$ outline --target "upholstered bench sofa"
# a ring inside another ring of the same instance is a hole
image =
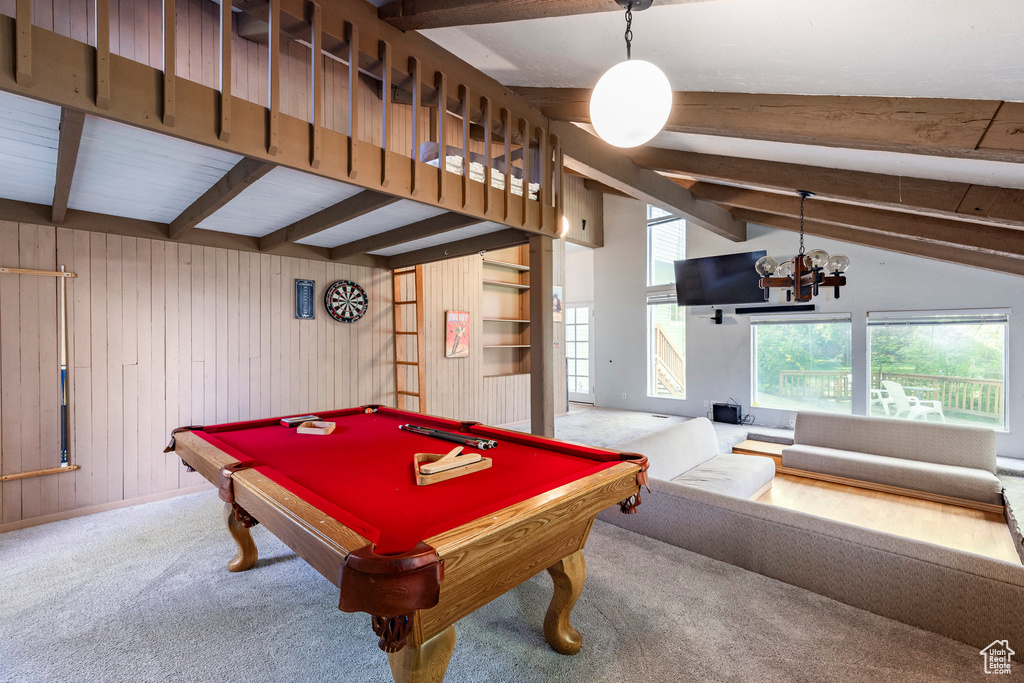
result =
[[[644,454],[649,460],[648,477],[700,488],[742,498],[755,498],[770,488],[775,472],[775,463],[771,458],[740,454],[720,453],[716,432],[708,418],[696,418],[688,421],[615,446],[616,450]]]
[[[1005,562],[767,504],[652,477],[636,515],[621,515],[616,506],[597,515],[604,521],[671,544],[808,590],[832,599],[981,648],[996,640],[1008,639],[1017,652],[1013,659],[1024,661],[1024,629],[1019,607],[1024,604],[1024,567]]]
[[[841,479],[846,483],[865,482],[868,488],[901,489],[893,492],[987,509],[1003,507],[1002,485],[996,474],[995,432],[991,429],[915,421],[819,413],[801,412],[796,417],[794,445],[782,450],[782,472],[809,476],[824,475],[831,480]]]

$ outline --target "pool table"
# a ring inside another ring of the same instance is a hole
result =
[[[280,418],[176,429],[170,446],[182,460],[216,486],[225,504],[225,522],[239,549],[227,569],[240,572],[255,566],[258,554],[248,529],[260,522],[339,589],[339,610],[367,612],[396,681],[442,681],[455,643],[454,622],[545,569],[553,576],[554,594],[544,621],[544,637],[555,651],[569,655],[579,652],[582,640],[568,619],[582,588],[586,572],[582,552],[597,512],[617,503],[625,513],[635,512],[648,465],[644,456],[589,447],[501,429],[376,406],[316,413],[321,420],[336,423],[329,435],[303,434],[280,423]],[[491,467],[427,486],[417,485],[413,461],[416,453],[447,453],[455,444],[398,428],[405,423],[493,441],[495,446],[486,450],[465,449],[491,458]]]

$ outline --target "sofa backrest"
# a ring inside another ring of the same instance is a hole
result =
[[[717,436],[710,420],[701,417],[616,445],[615,450],[640,453],[648,457],[649,461],[649,477],[667,480],[673,479],[716,456],[719,450]]]
[[[794,443],[949,465],[983,469],[994,473],[996,469],[996,448],[995,433],[992,429],[921,421],[805,412],[797,413]]]

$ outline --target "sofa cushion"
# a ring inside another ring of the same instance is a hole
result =
[[[795,444],[816,446],[947,465],[982,469],[994,474],[996,466],[996,452],[995,433],[992,429],[918,421],[806,412],[797,414],[795,429]]]
[[[671,480],[689,486],[693,486],[729,495],[745,498],[749,498],[771,482],[775,474],[775,462],[770,458],[752,455],[727,453],[719,455]]]
[[[958,498],[1000,505],[1002,501],[1002,484],[993,473],[980,469],[919,461],[823,447],[798,444],[782,450],[783,467],[792,468]]]
[[[648,473],[650,477],[667,480],[671,480],[718,455],[718,441],[713,425],[707,418],[697,418],[614,446],[619,451],[641,453],[648,457],[650,463]]]

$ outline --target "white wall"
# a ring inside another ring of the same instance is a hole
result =
[[[715,307],[690,308],[686,321],[687,400],[647,398],[647,331],[645,301],[646,218],[644,205],[634,200],[605,196],[605,247],[594,251],[595,293],[596,405],[690,416],[705,415],[704,400],[721,401],[733,398],[762,425],[786,426],[795,413],[767,408],[751,408],[751,339],[749,315],[734,316],[735,306],[723,306],[724,324],[716,325],[708,319]],[[1024,297],[1024,278],[919,258],[808,236],[807,249],[820,247],[831,253],[845,253],[851,260],[848,282],[838,301],[816,297],[817,312],[852,313],[853,367],[866,367],[866,316],[868,311],[982,308],[1010,308]],[[1024,458],[1024,441],[1016,437],[1024,428],[1024,354],[1017,352],[1016,340],[1024,339],[1024,309],[1019,308],[1010,317],[1007,393],[1009,432],[997,434],[998,454]],[[747,242],[734,243],[695,227],[687,233],[687,257],[761,250],[778,257],[791,256],[798,248],[797,234],[749,224]],[[864,414],[868,377],[856,372],[853,379],[854,412]]]
[[[580,304],[594,301],[594,249],[575,245],[567,242],[565,258],[565,284],[564,299],[567,304]]]

